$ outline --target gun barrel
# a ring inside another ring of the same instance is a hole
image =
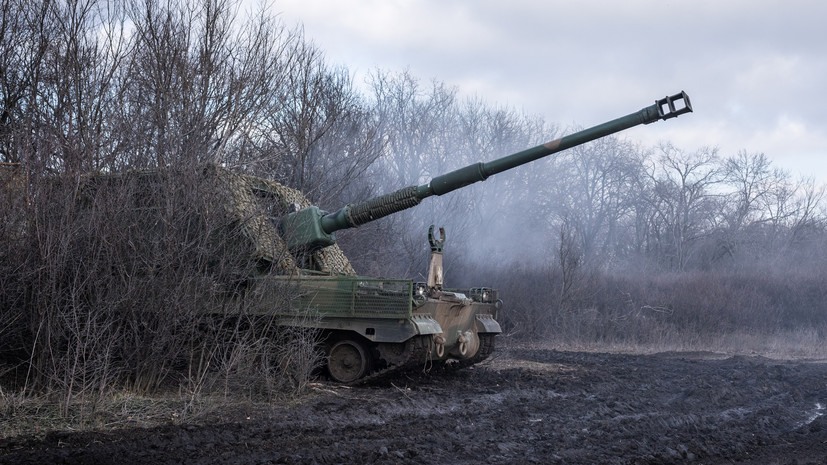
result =
[[[682,91],[680,93],[657,100],[655,104],[628,115],[498,159],[489,162],[473,164],[434,178],[429,183],[419,186],[410,186],[356,205],[349,205],[336,212],[321,217],[322,229],[329,234],[337,230],[358,226],[417,205],[422,199],[435,195],[442,195],[465,186],[484,180],[493,175],[522,165],[544,157],[641,124],[649,124],[656,121],[669,119],[693,111],[687,94]]]
[[[641,124],[649,124],[656,121],[669,119],[693,111],[688,95],[683,92],[657,100],[655,104],[623,117],[583,130],[526,150],[519,152],[488,162],[468,166],[434,178],[423,192],[424,196],[435,195],[441,195],[472,183],[485,180],[490,176],[525,164],[555,153],[622,131]],[[676,103],[683,101],[683,107],[676,107]]]
[[[487,162],[479,162],[436,177],[426,184],[408,187],[353,205],[348,205],[333,213],[324,213],[316,207],[309,207],[298,212],[292,213],[282,220],[281,227],[291,249],[324,247],[335,243],[334,231],[352,228],[418,205],[422,199],[435,195],[442,195],[465,186],[484,180],[493,175],[547,156],[638,125],[673,118],[693,111],[688,95],[682,92],[656,100],[654,104],[625,116],[504,157]]]

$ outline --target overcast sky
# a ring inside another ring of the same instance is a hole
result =
[[[627,0],[623,1],[457,0],[277,0],[273,8],[288,25],[303,24],[306,36],[324,50],[330,64],[346,66],[359,82],[376,67],[390,71],[408,70],[424,82],[435,79],[457,87],[462,94],[483,97],[489,104],[501,104],[545,117],[548,122],[586,127],[639,110],[666,95],[686,90],[696,113],[626,131],[626,137],[649,145],[665,139],[686,150],[716,145],[724,157],[742,150],[765,153],[776,166],[827,182],[827,0]]]

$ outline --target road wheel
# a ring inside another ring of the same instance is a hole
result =
[[[348,383],[355,381],[367,374],[369,370],[369,362],[366,349],[359,342],[351,340],[342,340],[333,345],[328,356],[328,370],[332,379],[337,382]]]

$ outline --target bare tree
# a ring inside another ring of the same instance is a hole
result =
[[[784,177],[782,172],[772,169],[769,161],[763,153],[751,154],[741,150],[737,155],[724,160],[723,172],[725,181],[735,188],[733,199],[730,203],[733,209],[729,221],[731,229],[737,230],[747,223],[757,221],[764,221],[766,212],[761,210],[761,202],[770,194],[770,188]]]
[[[629,215],[632,207],[641,194],[636,188],[644,174],[643,157],[640,150],[630,143],[614,137],[607,137],[582,146],[576,147],[567,153],[562,163],[558,165],[561,170],[557,179],[554,198],[559,199],[559,215],[565,218],[573,236],[577,238],[584,262],[596,266],[611,262],[617,251],[624,219]]]
[[[368,111],[353,88],[350,76],[346,69],[331,69],[325,64],[322,52],[313,45],[301,40],[293,40],[286,49],[285,69],[286,78],[268,101],[270,111],[266,121],[264,149],[275,156],[275,163],[262,161],[258,164],[260,169],[268,171],[283,184],[301,190],[315,203],[325,206],[341,203],[343,194],[364,193],[358,186],[365,182],[364,172],[382,153],[382,145]]]
[[[654,181],[655,222],[652,226],[655,232],[653,238],[660,244],[658,253],[669,269],[684,270],[700,239],[708,235],[717,224],[720,217],[720,196],[713,190],[722,180],[720,167],[716,149],[704,148],[694,152],[685,152],[669,144],[665,144],[660,146],[661,154],[656,165],[650,175]]]
[[[48,4],[42,1],[3,0],[0,7],[3,14],[0,18],[0,89],[2,100],[2,112],[0,118],[0,162],[19,163],[25,160],[25,154],[21,153],[27,120],[31,120],[32,114],[36,109],[34,98],[43,67],[43,62],[54,30],[49,23]]]
[[[177,163],[213,162],[231,160],[238,163],[241,155],[234,152],[256,146],[266,116],[268,95],[283,80],[281,57],[286,39],[282,28],[262,11],[240,27],[235,27],[236,5],[228,0],[190,0],[164,5],[155,0],[146,0],[131,4],[128,17],[132,20],[135,52],[131,56],[123,78],[126,90],[120,101],[122,112],[118,120],[118,130],[132,136],[127,139],[129,155],[143,166],[166,166]]]

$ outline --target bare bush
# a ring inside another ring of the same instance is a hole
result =
[[[13,372],[26,392],[46,391],[61,399],[64,414],[118,387],[142,393],[183,382],[195,388],[215,366],[226,328],[251,312],[245,300],[232,297],[244,291],[246,277],[261,272],[261,263],[250,256],[251,245],[240,220],[226,215],[228,197],[217,195],[215,182],[205,182],[200,161],[227,161],[239,167],[273,159],[263,146],[270,116],[283,111],[284,101],[274,99],[287,76],[315,63],[300,54],[312,52],[299,33],[288,31],[263,9],[238,26],[236,5],[222,0],[198,0],[167,3],[78,1],[54,2],[8,0],[3,2],[0,80],[3,107],[0,119],[0,156],[30,176],[4,177],[0,192],[9,201],[0,208],[0,285],[0,324],[3,371]],[[301,390],[310,374],[297,359],[282,361],[280,335],[272,332],[229,337],[230,344],[250,344],[259,360],[269,358],[290,369],[257,368],[258,376],[285,378],[270,385]],[[315,344],[314,333],[285,333],[285,343]],[[302,348],[311,367],[318,356]]]

